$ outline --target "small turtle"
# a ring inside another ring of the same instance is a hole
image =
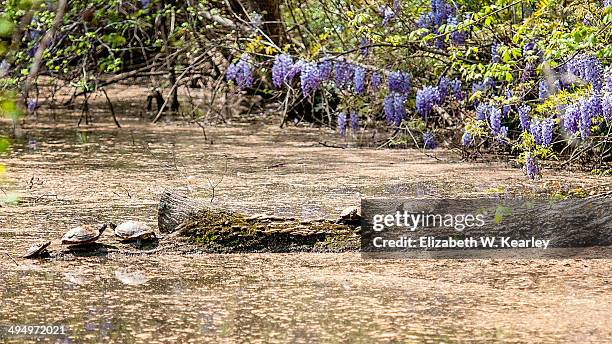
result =
[[[47,241],[43,242],[37,243],[33,245],[28,249],[23,257],[24,258],[35,258],[40,256],[45,252],[47,247],[51,244],[51,241]]]
[[[110,224],[110,227],[114,230],[114,234],[122,241],[142,240],[155,239],[156,235],[151,227],[145,223],[137,221],[126,221],[117,225],[113,223]]]
[[[341,212],[339,217],[338,222],[344,223],[348,223],[357,222],[361,220],[361,217],[359,208],[354,206],[353,206],[345,208],[342,212]]]
[[[72,229],[67,232],[62,238],[62,244],[67,245],[77,245],[91,243],[95,242],[100,237],[107,227],[107,224],[103,224],[101,225],[83,225]]]

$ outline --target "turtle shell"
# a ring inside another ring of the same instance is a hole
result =
[[[341,211],[340,216],[339,216],[341,220],[356,220],[360,219],[360,211],[358,207],[353,206],[345,208],[342,212]]]
[[[39,256],[51,243],[51,241],[44,241],[46,242],[42,242],[34,244],[28,249],[23,257],[26,258],[33,258]]]
[[[62,244],[69,245],[73,245],[91,243],[96,241],[101,235],[108,225],[105,224],[103,225],[85,225],[73,228],[66,233],[62,238]]]
[[[155,237],[154,231],[152,230],[150,226],[145,223],[137,221],[125,221],[114,228],[114,232],[116,236],[125,241],[130,240],[135,240],[139,239],[143,240]]]

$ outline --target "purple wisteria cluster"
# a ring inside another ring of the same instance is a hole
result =
[[[605,92],[602,98],[602,110],[604,118],[608,123],[612,123],[612,92],[607,92],[606,94]]]
[[[287,82],[287,78],[294,64],[294,60],[290,55],[286,54],[280,54],[275,57],[274,63],[272,69],[272,77],[273,85],[278,88],[282,86]]]
[[[502,126],[502,115],[503,113],[502,108],[497,107],[492,104],[484,103],[480,103],[476,109],[476,120],[488,123],[491,130],[491,134],[498,139],[498,142],[503,143],[507,143],[508,131],[508,126]]]
[[[527,175],[529,179],[534,180],[539,174],[539,169],[537,165],[537,161],[535,157],[530,153],[528,153],[525,158],[525,163],[524,170]]]
[[[444,102],[449,96],[453,96],[457,100],[463,100],[463,94],[461,89],[462,85],[461,80],[457,79],[449,79],[443,76],[440,79],[438,87],[440,95],[441,102]]]
[[[421,14],[417,22],[417,27],[429,29],[433,33],[437,34],[440,26],[445,24],[451,26],[452,26],[449,36],[454,45],[460,45],[464,43],[467,37],[468,32],[464,29],[457,29],[460,19],[456,14],[456,10],[444,0],[430,0],[430,7],[429,11]],[[439,48],[444,47],[444,40],[440,38],[436,38],[433,45]]]
[[[304,63],[301,69],[300,79],[302,92],[305,97],[312,95],[319,87],[322,81],[321,78],[318,65],[316,62],[308,62]]]
[[[440,106],[451,96],[458,100],[464,99],[461,89],[461,81],[458,79],[449,79],[445,77],[441,77],[438,86],[425,86],[418,90],[416,96],[416,112],[423,117],[426,118],[436,105]]]
[[[595,93],[590,96],[582,96],[575,104],[571,104],[565,107],[565,111],[563,119],[563,126],[566,131],[570,133],[575,134],[579,132],[582,139],[585,140],[589,138],[594,124],[594,120],[601,116],[609,123],[612,119],[612,101],[610,93],[606,92],[602,97]]]
[[[498,43],[493,43],[492,47],[491,48],[491,57],[492,55],[491,62],[494,63],[499,63],[501,62],[501,58],[499,54],[499,48],[500,44]]]
[[[588,54],[581,54],[576,56],[567,63],[567,71],[586,82],[592,84],[594,91],[600,91],[603,86],[603,68],[601,62],[595,56]]]
[[[612,92],[612,66],[607,66],[604,72],[604,89],[607,91]]]
[[[382,26],[384,27],[388,25],[392,20],[398,16],[401,10],[402,4],[402,0],[394,0],[393,3],[393,8],[390,7],[386,5],[380,6],[379,9],[380,16],[382,17]]]
[[[337,128],[340,135],[344,137],[346,134],[347,127],[349,127],[354,134],[358,132],[359,128],[359,116],[356,111],[352,111],[349,117],[347,123],[347,117],[345,113],[339,113],[337,119]]]
[[[405,106],[406,99],[406,95],[398,93],[389,93],[384,99],[383,105],[383,109],[385,114],[385,119],[388,124],[395,126],[399,126],[406,115]]]
[[[343,137],[346,135],[347,119],[346,114],[342,113],[339,113],[337,119],[337,126],[339,134]]]
[[[249,55],[246,54],[241,57],[237,63],[229,65],[226,72],[226,81],[234,81],[240,89],[245,89],[252,86],[253,80],[252,64],[251,59]]]
[[[454,10],[451,5],[450,5],[443,0],[430,0],[430,11],[426,13],[421,14],[417,24],[421,28],[425,28],[436,29],[443,24],[454,14]]]
[[[428,118],[427,117],[435,105],[441,104],[441,98],[439,90],[437,86],[425,86],[418,90],[416,96],[416,112],[424,118]]]
[[[424,149],[435,149],[437,146],[434,134],[430,132],[424,132],[423,135],[422,140],[423,138],[423,145]]]
[[[467,147],[473,145],[474,141],[473,135],[467,131],[464,131],[463,135],[462,136],[462,145]]]
[[[333,63],[334,82],[336,86],[341,89],[346,89],[350,87],[354,76],[354,65],[348,62],[342,61],[337,61]]]
[[[409,73],[400,71],[394,71],[389,74],[388,79],[388,90],[391,92],[396,92],[401,94],[405,94],[409,93],[410,89],[410,77]]]
[[[381,86],[383,77],[380,72],[372,71],[371,73],[365,68],[343,60],[334,60],[326,58],[319,61],[320,62],[300,60],[294,63],[293,58],[287,54],[280,54],[275,57],[272,68],[272,79],[273,85],[277,88],[290,85],[294,78],[298,75],[300,76],[300,84],[302,92],[305,96],[311,96],[325,81],[333,80],[333,84],[339,89],[348,90],[353,90],[356,94],[361,95],[365,93],[368,85],[368,73],[369,75],[369,84],[372,91],[377,92]],[[392,91],[405,93],[409,93],[409,74],[401,72],[393,72],[389,78],[389,86]],[[234,80],[238,64],[231,65],[227,72],[228,80]]]
[[[359,95],[363,94],[365,92],[366,82],[366,72],[365,68],[358,66],[359,67],[355,67],[354,72],[353,84],[354,84],[355,93]]]
[[[459,17],[455,16],[453,16],[448,18],[447,25],[453,26],[455,28],[451,31],[450,35],[451,41],[456,45],[460,45],[464,44],[467,37],[468,32],[464,29],[458,29],[457,27],[459,23]]]
[[[529,113],[530,115],[531,107],[525,103],[517,108],[520,124],[523,130],[527,130],[528,131],[530,127],[530,119]]]
[[[373,72],[370,77],[370,86],[372,90],[372,91],[376,92],[379,90],[382,83],[382,77],[380,73],[378,72]]]

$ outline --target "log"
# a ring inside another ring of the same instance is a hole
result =
[[[486,257],[485,251],[496,251],[489,253],[489,257],[497,257],[498,249],[475,245],[447,249],[442,246],[430,246],[413,249],[377,248],[372,244],[377,237],[387,240],[410,239],[417,243],[424,237],[434,240],[461,240],[475,238],[477,242],[483,238],[495,238],[497,244],[501,238],[525,242],[539,240],[547,240],[547,248],[561,258],[567,258],[570,254],[578,256],[587,248],[600,247],[605,257],[610,257],[612,249],[612,192],[581,199],[553,200],[533,200],[492,198],[464,199],[365,199],[362,203],[364,223],[362,227],[362,252],[383,253],[403,251],[410,257],[455,257],[459,258]],[[434,222],[426,225],[420,221],[415,228],[409,218],[409,225],[395,224],[374,230],[374,215],[384,216],[404,213],[426,216],[459,216],[483,214],[483,224],[459,227]],[[521,258],[538,257],[543,251],[529,251],[513,250]]]
[[[213,252],[332,252],[355,251],[359,248],[358,226],[352,221],[334,221],[321,219],[310,221],[300,221],[300,219],[251,214],[243,214],[214,207],[211,203],[203,200],[192,199],[178,190],[168,189],[162,195],[158,209],[158,226],[161,233],[171,233],[170,236],[187,236],[204,251]]]

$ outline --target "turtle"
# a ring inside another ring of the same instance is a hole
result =
[[[342,212],[341,212],[338,220],[336,221],[339,223],[356,223],[360,221],[361,220],[361,216],[359,208],[354,206],[353,206],[345,208]]]
[[[40,242],[32,245],[26,252],[23,258],[35,258],[40,256],[45,252],[47,247],[51,244],[51,241],[43,241],[45,242]]]
[[[114,234],[122,241],[130,241],[134,240],[138,241],[142,240],[155,239],[156,236],[153,230],[150,226],[143,222],[129,220],[116,225],[114,223],[110,223],[110,227],[114,230]]]
[[[98,239],[106,229],[109,226],[106,224],[102,224],[100,225],[84,225],[77,227],[73,228],[64,234],[61,240],[62,244],[67,245],[76,245],[92,243],[98,240]]]

